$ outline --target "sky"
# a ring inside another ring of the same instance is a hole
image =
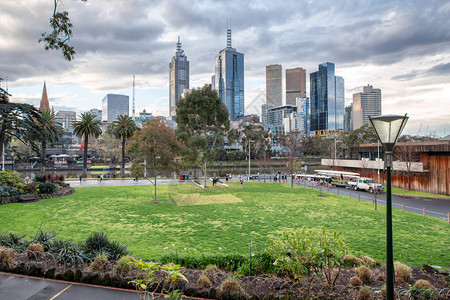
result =
[[[178,35],[190,63],[190,87],[200,87],[209,83],[214,72],[214,58],[226,45],[227,19],[231,22],[233,47],[245,55],[245,114],[259,113],[265,98],[265,65],[281,64],[283,69],[301,67],[307,70],[307,93],[309,97],[309,73],[317,71],[320,63],[335,62],[336,75],[344,77],[346,105],[351,104],[353,93],[361,92],[364,85],[370,84],[382,90],[382,114],[407,114],[410,118],[404,132],[413,135],[433,135],[441,137],[450,133],[450,2],[445,0],[390,1],[302,0],[265,1],[105,0],[63,0],[58,10],[68,12],[73,25],[73,36],[70,42],[76,52],[74,59],[69,62],[63,59],[61,52],[54,50],[46,51],[38,40],[43,32],[50,32],[49,19],[53,11],[53,0],[0,0],[0,77],[4,79],[1,86],[8,89],[12,101],[39,105],[45,80],[50,104],[56,110],[72,110],[83,112],[93,108],[101,109],[101,101],[107,93],[129,94],[131,111],[133,74],[136,78],[135,99],[136,111],[146,110],[156,115],[168,115],[169,81],[169,63],[175,52]]]

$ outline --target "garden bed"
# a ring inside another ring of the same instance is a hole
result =
[[[187,278],[188,282],[177,280],[175,288],[180,289],[184,295],[215,299],[247,299],[302,298],[309,296],[326,299],[358,299],[363,288],[369,295],[369,299],[377,299],[381,297],[385,276],[385,265],[373,269],[368,281],[361,286],[353,286],[349,284],[350,278],[356,275],[356,268],[342,269],[335,286],[328,286],[320,277],[316,277],[311,283],[304,281],[291,281],[287,277],[270,275],[252,276],[240,276],[211,267],[209,271],[194,269],[182,269],[183,275]],[[15,259],[10,261],[4,260],[0,262],[0,271],[78,282],[130,289],[135,289],[134,285],[129,283],[133,279],[142,277],[140,272],[134,265],[129,265],[129,270],[117,269],[117,262],[107,262],[97,271],[92,271],[92,261],[87,261],[75,264],[60,257],[47,253],[25,251],[21,253],[15,253]],[[450,290],[444,275],[437,272],[429,272],[422,268],[411,268],[411,277],[408,282],[396,281],[395,288],[400,299],[408,299],[412,296],[419,298],[424,297],[426,290],[412,290],[411,285],[420,279],[426,280],[436,288],[430,299],[448,299],[450,295]],[[161,283],[165,280],[161,273],[156,272],[157,282]],[[224,288],[224,282],[231,280],[238,283]],[[208,277],[207,284],[201,279],[202,275]],[[162,290],[156,288],[156,293]]]
[[[13,203],[35,202],[41,199],[46,199],[66,196],[70,195],[74,193],[74,189],[71,187],[64,186],[66,187],[61,187],[61,189],[58,193],[48,194],[26,194],[8,197],[0,197],[0,205],[4,204]]]

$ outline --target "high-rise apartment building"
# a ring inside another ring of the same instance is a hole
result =
[[[296,101],[297,111],[302,117],[303,127],[303,131],[306,135],[310,133],[310,98],[308,97],[304,97],[302,98],[297,98]]]
[[[175,55],[173,56],[169,65],[169,116],[173,118],[176,114],[176,105],[181,96],[183,89],[189,89],[189,62],[187,59],[187,57],[182,49],[182,46],[180,41],[180,37],[178,37],[177,48]]]
[[[227,29],[227,47],[219,52],[219,53],[215,58],[215,74],[212,79],[214,80],[213,88],[217,91],[219,96],[229,110],[229,119],[232,121],[236,121],[243,118],[244,114],[244,54],[236,51],[236,49],[232,48],[231,37],[231,29]]]
[[[353,94],[353,130],[360,128],[362,126],[370,123],[369,116],[373,117],[378,116],[382,114],[381,103],[381,89],[374,89],[372,85],[368,85],[363,87],[363,92]]]
[[[102,121],[108,122],[112,122],[116,120],[117,116],[122,115],[129,115],[129,96],[117,94],[107,94],[102,101]]]
[[[271,107],[272,108],[277,106],[270,104],[263,104],[261,108],[261,122],[264,123],[268,123],[268,111]]]
[[[62,126],[64,131],[69,132],[73,132],[73,122],[77,121],[76,120],[76,112],[74,111],[58,111],[56,114],[55,118],[56,122],[60,123]]]
[[[344,88],[344,78],[335,75],[335,67],[334,63],[327,62],[319,65],[319,70],[310,74],[310,92],[311,126],[311,131],[322,130],[343,130],[344,107],[345,103]]]
[[[266,66],[266,104],[278,106],[282,106],[282,66],[277,64],[275,65],[270,65]]]
[[[96,116],[94,119],[95,120],[102,121],[102,110],[101,110],[94,108],[89,110],[89,113]]]
[[[302,68],[296,68],[292,69],[286,69],[286,105],[296,105],[296,98],[302,98],[306,97],[306,70]]]
[[[348,132],[353,131],[353,106],[352,104],[350,105],[345,107],[344,118],[344,131]]]

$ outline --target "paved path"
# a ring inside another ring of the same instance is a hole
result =
[[[24,276],[13,275],[0,272],[0,300],[78,300],[82,299],[91,300],[101,300],[105,299],[112,300],[138,300],[139,298],[136,292],[116,289],[85,285],[81,284],[51,280],[38,279]]]

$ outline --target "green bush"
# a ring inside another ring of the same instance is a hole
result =
[[[0,197],[7,197],[16,196],[21,194],[15,187],[7,186],[9,185],[0,184]]]
[[[187,268],[191,268],[204,269],[210,265],[214,265],[221,269],[225,269],[229,271],[236,271],[248,258],[248,256],[241,254],[236,253],[226,254],[212,254],[210,253],[198,255],[187,254],[178,256],[174,253],[168,253],[170,254],[163,255],[160,259],[161,263],[165,264],[168,263],[176,263],[182,265]]]
[[[6,185],[7,186],[16,188],[20,193],[24,193],[25,185],[24,180],[20,175],[18,172],[14,171],[4,170],[5,171],[0,171],[0,184]]]
[[[312,281],[315,276],[323,275],[329,285],[334,285],[339,275],[341,266],[343,265],[343,258],[346,253],[347,248],[341,237],[341,233],[335,232],[327,233],[325,229],[313,230],[303,227],[300,231],[294,232],[283,232],[280,238],[269,238],[269,245],[268,249],[271,255],[276,259],[274,264],[278,267],[281,272],[284,272],[293,279],[296,280],[302,277],[306,276],[308,280]]]
[[[109,260],[117,260],[121,257],[129,254],[129,252],[126,245],[121,243],[117,241],[110,241],[106,235],[102,232],[95,232],[88,237],[85,242],[85,246],[87,254],[91,257],[95,257],[101,253],[106,254]]]
[[[39,183],[39,193],[42,194],[53,194],[58,192],[59,190],[59,189],[55,184],[49,183]]]
[[[26,184],[24,189],[24,193],[27,194],[39,194],[39,186],[38,184],[34,182],[29,182],[31,183]]]

